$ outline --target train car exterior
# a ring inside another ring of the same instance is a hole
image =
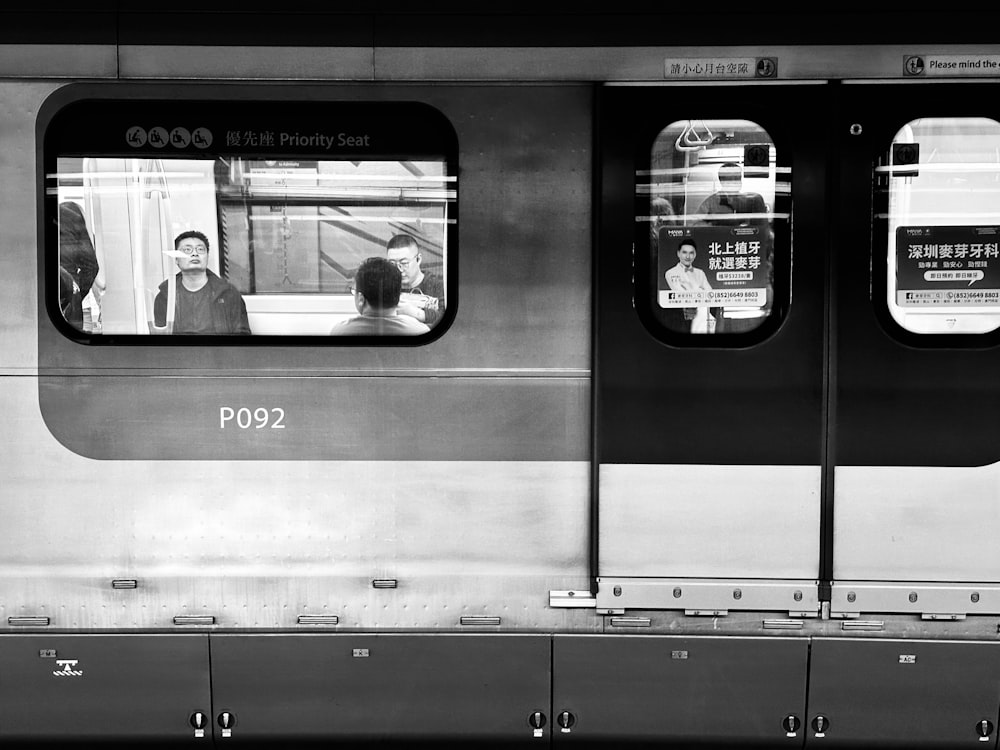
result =
[[[279,11],[127,10],[116,3],[63,12],[5,11],[0,38],[0,214],[6,231],[0,261],[0,374],[4,420],[0,506],[0,745],[59,743],[294,744],[442,744],[996,748],[1000,720],[999,393],[995,380],[1000,322],[1000,49],[987,32],[998,13],[585,13],[327,10],[299,4]]]

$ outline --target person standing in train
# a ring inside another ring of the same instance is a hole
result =
[[[659,196],[652,199],[650,205],[650,236],[653,249],[658,248],[659,238],[659,232],[663,227],[676,225],[678,221],[670,201],[666,197]]]
[[[97,255],[81,208],[76,202],[65,201],[59,204],[59,230],[60,244],[59,248],[60,272],[60,303],[63,314],[67,321],[79,330],[84,330],[83,301],[91,290],[100,270]]]
[[[398,311],[402,282],[402,273],[390,260],[378,257],[371,257],[363,261],[357,270],[352,284],[355,306],[359,314],[334,326],[330,335],[417,335],[431,331],[428,326]]]
[[[251,334],[246,308],[240,291],[217,275],[208,268],[209,241],[203,233],[196,231],[186,231],[176,237],[174,255],[179,271],[176,277],[176,299],[174,309],[172,334]],[[156,327],[166,327],[170,279],[160,284],[158,293],[154,301],[154,320]]]
[[[413,299],[405,300],[400,303],[398,309],[400,314],[407,315],[432,327],[439,321],[445,309],[444,298],[444,287],[442,279],[435,274],[421,269],[422,257],[415,239],[411,235],[399,234],[392,237],[387,244],[387,256],[389,261],[398,268],[402,276],[402,292],[415,296]]]
[[[693,266],[697,253],[697,247],[693,238],[687,237],[680,241],[677,252],[678,264],[664,272],[666,281],[670,289],[677,292],[708,291],[712,289],[703,270]],[[715,333],[716,319],[707,306],[683,307],[684,321],[690,321],[690,333]]]

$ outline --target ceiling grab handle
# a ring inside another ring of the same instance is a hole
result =
[[[714,135],[706,123],[701,120],[701,127],[704,133],[700,135],[695,121],[689,120],[687,125],[678,137],[675,143],[675,150],[684,152],[700,150],[712,144],[714,140]]]

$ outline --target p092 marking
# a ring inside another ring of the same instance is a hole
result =
[[[220,410],[220,429],[226,429],[229,422],[229,428],[234,426],[240,429],[284,429],[285,412],[283,408],[276,407],[272,408],[262,407],[255,408],[223,406]]]

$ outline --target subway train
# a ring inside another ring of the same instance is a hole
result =
[[[295,3],[281,10],[128,9],[115,2],[75,11],[35,6],[2,11],[0,55],[2,494],[0,498],[0,745],[169,743],[197,748],[311,743],[550,747],[616,745],[820,748],[997,747],[1000,694],[1000,46],[992,36],[1000,13],[673,10],[669,13],[415,10],[391,3],[344,13]]]

